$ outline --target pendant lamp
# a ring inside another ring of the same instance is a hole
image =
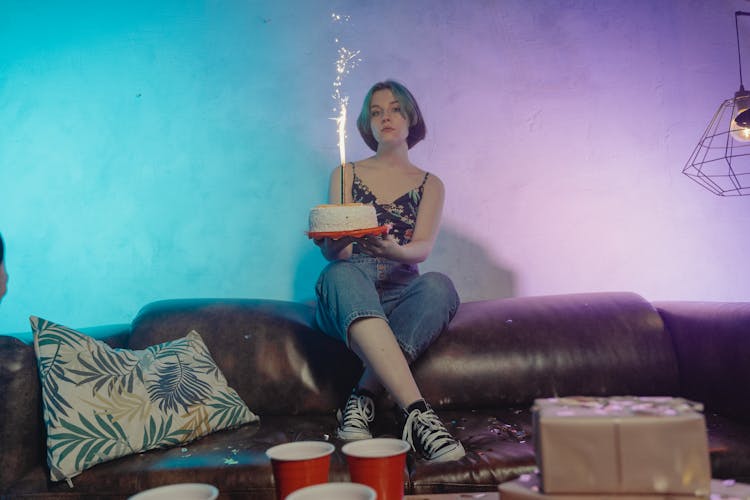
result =
[[[740,83],[739,89],[733,97],[722,102],[704,132],[682,172],[708,190],[719,196],[737,196],[750,195],[750,92],[744,89],[742,78],[742,65],[739,36],[738,19],[742,16],[750,16],[749,12],[736,11],[735,15]]]

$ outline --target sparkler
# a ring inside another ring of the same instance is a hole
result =
[[[358,58],[360,51],[352,51],[342,45],[340,39],[336,37],[335,42],[339,44],[338,51],[338,58],[336,62],[336,77],[333,83],[333,96],[338,108],[334,108],[334,113],[338,112],[337,116],[333,119],[337,125],[339,156],[340,154],[340,203],[344,204],[344,168],[346,161],[345,147],[346,137],[346,117],[348,101],[348,97],[342,93],[342,85],[344,77],[362,60]],[[332,12],[332,18],[333,22],[347,22],[350,20],[349,16],[343,16]]]

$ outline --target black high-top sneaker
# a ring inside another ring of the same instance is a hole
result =
[[[337,430],[337,436],[344,440],[359,440],[372,438],[370,426],[374,419],[374,395],[369,391],[362,389],[355,389],[350,395],[343,410],[338,410],[337,415],[337,419],[339,423]]]
[[[449,433],[439,418],[424,400],[419,400],[408,407],[405,411],[406,420],[403,430],[402,439],[408,442],[416,453],[428,461],[440,462],[457,460],[465,456],[465,451],[461,443]]]

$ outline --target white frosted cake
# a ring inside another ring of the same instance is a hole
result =
[[[367,229],[378,227],[376,212],[374,206],[369,204],[355,203],[349,203],[345,204],[331,204],[319,205],[312,208],[309,214],[309,232],[334,232]]]

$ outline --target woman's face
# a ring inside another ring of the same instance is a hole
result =
[[[409,123],[407,118],[402,113],[401,105],[395,97],[390,89],[382,89],[373,93],[370,105],[370,121],[372,133],[378,144],[389,143],[394,143],[405,141],[409,133]]]
[[[7,289],[8,276],[6,271],[4,262],[0,264],[0,301],[3,297],[6,293]]]

